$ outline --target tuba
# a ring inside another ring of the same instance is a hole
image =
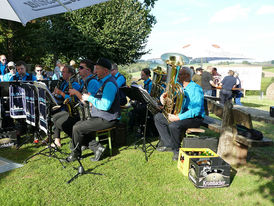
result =
[[[183,102],[184,94],[182,87],[177,81],[178,76],[180,68],[184,64],[182,58],[179,56],[170,56],[168,60],[166,60],[167,66],[167,76],[166,87],[165,91],[167,94],[166,99],[165,97],[166,103],[163,109],[163,114],[168,121],[169,122],[168,118],[168,114],[172,114],[176,115],[180,113]]]
[[[165,84],[166,72],[161,69],[163,68],[159,66],[154,69],[153,70],[152,87],[150,95],[155,98],[159,99],[159,98],[161,94],[165,89],[163,85]]]

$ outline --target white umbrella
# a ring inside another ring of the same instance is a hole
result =
[[[55,14],[63,13],[69,11],[75,10],[108,1],[109,0],[39,0],[41,1],[35,0],[0,0],[0,19],[4,19],[14,21],[21,22],[24,26],[29,21],[40,17],[47,16]]]

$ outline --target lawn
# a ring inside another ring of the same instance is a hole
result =
[[[79,167],[77,162],[65,164],[66,168],[62,167],[58,160],[40,155],[33,158],[21,168],[0,174],[0,205],[119,205],[208,205],[212,206],[216,205],[273,205],[274,201],[274,162],[273,158],[274,154],[274,147],[251,148],[248,157],[248,163],[240,167],[233,167],[234,170],[230,187],[225,188],[203,189],[197,189],[188,179],[181,174],[177,168],[177,162],[171,161],[172,153],[167,152],[163,153],[154,150],[147,163],[145,160],[145,155],[141,150],[130,147],[114,147],[114,155],[110,158],[107,153],[104,159],[96,163],[89,161],[90,151],[83,152],[85,157],[82,162],[86,170],[98,173],[102,173],[104,175],[97,175],[87,174],[79,177],[69,184],[65,183],[77,172],[72,167]],[[14,161],[22,164],[26,158],[45,147],[42,146],[38,147],[30,143],[25,145],[18,150],[12,148],[0,149],[0,156]],[[264,133],[268,137],[274,139],[273,129],[273,125],[254,122],[254,127]],[[267,106],[260,100],[255,98],[250,100],[249,104],[262,105],[262,108]],[[62,151],[69,152],[69,138],[65,138]],[[219,135],[211,131],[207,130],[205,135],[210,136],[217,136]],[[134,134],[128,134],[127,137],[132,142]],[[66,157],[66,154],[56,154],[61,157]],[[152,144],[156,145],[157,141],[153,140]]]

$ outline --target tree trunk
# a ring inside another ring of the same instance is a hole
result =
[[[219,140],[218,149],[218,155],[222,157],[225,161],[232,165],[246,164],[247,148],[247,146],[240,144],[235,141],[237,135],[237,131],[233,116],[233,112],[232,111],[233,105],[229,102],[227,102],[224,106],[223,116],[222,123],[222,129]]]

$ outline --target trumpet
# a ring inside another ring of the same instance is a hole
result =
[[[68,111],[70,115],[70,116],[74,116],[78,115],[78,112],[76,108],[74,107],[77,107],[77,104],[74,96],[71,96],[71,102],[69,98],[65,99],[63,103],[65,105],[67,105]],[[69,77],[68,84],[69,84],[68,87],[69,89],[73,89],[72,86],[72,82],[71,80],[76,76],[80,73],[79,72]]]

